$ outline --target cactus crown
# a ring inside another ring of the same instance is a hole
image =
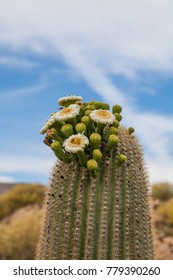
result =
[[[59,159],[67,163],[74,161],[79,161],[81,165],[88,168],[92,176],[96,177],[99,166],[99,162],[102,157],[102,149],[104,148],[108,154],[115,148],[119,141],[118,132],[118,127],[122,117],[120,114],[122,110],[121,105],[114,105],[111,112],[107,103],[95,101],[93,100],[89,102],[82,102],[82,96],[69,95],[58,100],[58,104],[61,106],[58,112],[53,112],[40,131],[41,134],[47,133],[44,139],[44,143],[48,145]],[[117,166],[121,165],[126,159],[126,155],[121,154],[117,156]],[[129,129],[129,134],[132,133],[132,128]]]

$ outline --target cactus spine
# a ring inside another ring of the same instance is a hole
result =
[[[148,177],[144,166],[142,150],[140,145],[136,137],[122,126],[118,126],[118,142],[110,148],[112,142],[108,143],[110,138],[109,125],[107,124],[103,127],[97,128],[94,136],[96,137],[99,129],[102,136],[102,142],[97,145],[102,154],[98,162],[92,158],[93,153],[86,151],[87,155],[87,160],[88,164],[77,159],[66,161],[66,156],[62,161],[57,161],[52,174],[52,178],[45,202],[45,212],[43,226],[37,250],[37,259],[137,259],[152,259],[154,258],[148,201]],[[90,124],[89,128],[91,136],[93,132]],[[96,105],[92,101],[92,106]],[[97,144],[97,140],[93,143]],[[97,157],[97,150],[95,154]]]

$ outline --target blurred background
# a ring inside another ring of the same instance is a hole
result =
[[[38,233],[41,214],[42,196],[48,184],[51,172],[55,159],[53,153],[42,143],[43,137],[38,133],[51,112],[58,111],[57,99],[70,94],[81,95],[85,101],[95,99],[107,102],[111,105],[120,104],[123,108],[123,125],[135,127],[135,135],[139,138],[144,150],[144,156],[152,186],[156,186],[156,196],[153,200],[154,206],[155,225],[158,230],[158,240],[162,258],[171,258],[172,243],[173,206],[172,195],[173,173],[173,112],[172,108],[173,100],[173,0],[148,0],[144,1],[130,0],[90,0],[86,1],[76,0],[71,1],[49,0],[0,0],[0,7],[0,156],[0,236],[4,236],[0,242],[0,259],[33,258],[33,253]],[[32,253],[26,256],[14,249],[18,255],[14,256],[12,247],[16,245],[18,240],[22,240],[23,233],[23,240],[30,242],[28,245],[23,241],[23,246],[27,246]],[[33,236],[28,234],[32,224]],[[19,233],[20,229],[19,224],[24,229]]]

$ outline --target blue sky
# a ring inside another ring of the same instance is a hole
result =
[[[143,147],[151,182],[164,181],[173,182],[173,111],[172,107],[173,101],[173,0],[144,1],[130,0],[90,1],[85,2],[77,0],[72,1],[38,0],[1,0],[0,5],[0,121],[1,126],[0,141],[0,181],[31,182],[38,182],[47,183],[55,160],[53,153],[42,143],[43,137],[39,131],[51,112],[58,110],[57,99],[70,94],[82,95],[84,100],[97,99],[107,101],[112,105],[119,102],[123,107],[123,124],[127,126],[134,126]]]

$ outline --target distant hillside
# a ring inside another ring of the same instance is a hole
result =
[[[11,190],[16,184],[17,183],[0,183],[0,195]]]

